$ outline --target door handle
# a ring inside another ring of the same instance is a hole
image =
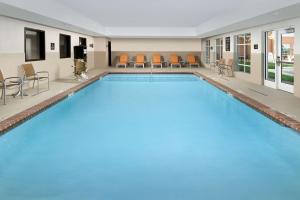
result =
[[[276,60],[277,65],[281,64],[281,57],[278,56]]]

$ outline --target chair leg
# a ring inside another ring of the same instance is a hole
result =
[[[227,70],[228,76],[233,76],[233,71],[231,67],[228,67]]]
[[[230,76],[233,77],[233,68],[231,67],[229,68],[230,74]]]
[[[39,94],[39,78],[37,81],[37,94]]]
[[[22,100],[23,98],[23,84],[22,81],[19,87],[20,87],[20,93]]]
[[[222,69],[222,73],[221,76],[224,76],[225,74],[225,67],[223,65]]]
[[[5,105],[4,92],[4,86],[2,89],[1,95],[1,99],[3,99],[3,104]]]
[[[35,85],[35,80],[34,78],[33,85],[33,89]]]
[[[4,84],[3,91],[3,102],[5,106],[6,104],[6,86]]]

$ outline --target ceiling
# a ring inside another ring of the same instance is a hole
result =
[[[0,0],[0,15],[3,15],[50,26],[66,29],[95,36],[120,37],[203,37],[227,31],[231,31],[249,26],[254,26],[295,17],[300,17],[299,9],[295,9],[291,12],[292,8],[300,8],[300,0],[250,0],[246,1],[236,0],[153,0],[146,1],[140,0],[32,0]]]
[[[142,0],[85,0],[59,0],[59,1],[72,8],[108,27],[194,27],[215,16],[215,13],[226,12],[236,3],[241,4],[240,1],[232,0],[220,1],[222,0],[186,0],[182,1],[174,0],[150,0],[148,1]],[[204,9],[206,8],[213,8],[211,9]]]

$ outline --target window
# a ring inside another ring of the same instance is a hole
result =
[[[60,34],[60,58],[70,58],[71,56],[71,37],[68,35]]]
[[[226,51],[229,52],[230,50],[230,37],[226,37],[226,42],[225,47],[226,45]]]
[[[252,72],[251,71],[251,34],[249,33],[245,34],[242,34],[237,36],[236,39],[236,47],[237,65],[237,69],[235,70],[248,73]]]
[[[32,61],[45,60],[45,32],[40,30],[37,30],[29,28],[25,28],[24,32],[25,42],[25,61]]]
[[[216,40],[216,60],[219,60],[223,58],[223,39],[221,38],[217,39]]]
[[[206,64],[210,64],[210,40],[206,40],[205,55],[205,62]]]
[[[86,63],[87,59],[87,39],[82,37],[79,37],[79,45],[84,47],[84,51],[83,58]]]
[[[87,39],[82,37],[79,37],[79,45],[84,46],[86,47],[87,45]]]

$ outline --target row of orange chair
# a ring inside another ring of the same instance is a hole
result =
[[[181,67],[185,64],[186,65],[190,67],[194,66],[198,67],[200,66],[196,59],[196,55],[192,54],[187,55],[186,61],[180,61],[179,56],[175,54],[172,54],[171,53],[169,62],[163,61],[162,56],[159,54],[153,54],[152,57],[151,62],[151,66],[152,68],[157,67],[163,68],[163,63],[165,63],[173,68],[174,66]],[[141,67],[145,68],[146,61],[145,56],[144,54],[137,54],[135,58],[134,65],[132,66],[137,67]],[[119,60],[116,66],[118,67],[123,66],[126,68],[131,62],[129,61],[129,57],[127,53],[124,53],[120,55]]]

